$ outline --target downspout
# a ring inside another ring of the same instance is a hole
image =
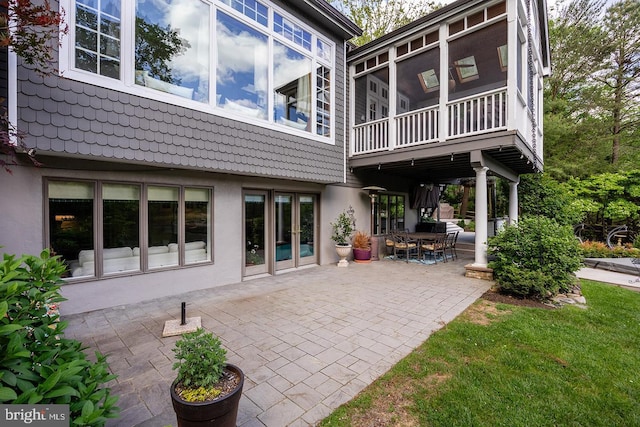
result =
[[[343,41],[343,51],[345,67],[345,75],[343,79],[343,92],[347,97],[348,101],[347,108],[344,108],[345,113],[343,116],[343,130],[344,128],[343,137],[343,183],[347,183],[347,164],[348,160],[347,145],[348,140],[352,140],[347,137],[351,135],[352,129],[350,125],[350,118],[352,114],[351,109],[351,105],[352,95],[351,91],[352,85],[348,85],[348,80],[351,74],[350,67],[347,63],[347,53],[348,46],[347,41]],[[333,107],[335,112],[336,107],[334,103]],[[347,88],[349,91],[348,96],[347,93]]]
[[[10,47],[8,50],[8,65],[7,106],[7,110],[9,126],[9,134],[10,142],[15,145],[18,144],[16,131],[18,122],[17,103],[17,55]]]

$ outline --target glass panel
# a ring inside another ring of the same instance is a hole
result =
[[[219,11],[217,15],[217,48],[218,54],[217,63],[216,104],[227,111],[249,117],[266,119],[268,72],[268,37],[224,13]]]
[[[118,79],[120,78],[120,0],[98,0],[90,1],[86,0],[76,2],[76,16],[75,37],[76,41],[75,58],[75,67],[87,71]]]
[[[356,124],[360,124],[366,122],[384,118],[383,111],[388,111],[389,101],[382,96],[385,90],[388,94],[389,86],[389,75],[388,68],[384,68],[357,78],[355,82],[355,112]]]
[[[97,51],[98,41],[97,33],[86,29],[80,28],[76,32],[76,46],[85,49],[92,51]]]
[[[393,230],[389,226],[388,203],[388,195],[379,195],[377,204],[378,206],[379,225],[380,229],[380,234],[387,234]]]
[[[288,195],[280,195],[276,197],[275,203],[276,223],[276,261],[291,260],[292,258],[292,231],[292,216],[291,212],[292,206],[292,196]]]
[[[163,92],[202,102],[209,102],[209,71],[210,67],[209,52],[210,35],[209,6],[201,1],[186,2],[175,0],[136,0],[135,79],[137,84]]]
[[[185,188],[185,264],[207,261],[210,260],[209,251],[211,241],[210,236],[211,225],[210,220],[210,191],[207,189]]]
[[[317,43],[317,56],[322,59],[328,61],[332,61],[331,49],[331,45],[324,41],[318,38]]]
[[[265,211],[266,207],[265,202],[265,196],[261,195],[245,195],[245,231],[246,243],[245,266],[261,265],[265,263]]]
[[[317,67],[317,80],[316,84],[317,98],[317,109],[316,113],[317,117],[317,134],[329,137],[331,134],[331,78],[330,69],[323,66]]]
[[[97,30],[97,12],[88,8],[78,5],[76,11],[76,28],[82,26],[90,29]]]
[[[241,13],[266,27],[268,18],[268,10],[266,6],[261,3],[254,0],[221,0],[221,2],[230,6]]]
[[[148,249],[149,253],[148,260],[148,264],[149,268],[154,268],[174,265],[178,265],[178,189],[170,187],[157,187],[151,186],[148,190]]]
[[[299,217],[300,225],[300,231],[299,254],[300,258],[310,257],[314,256],[315,226],[314,220],[315,208],[314,198],[311,196],[301,196],[299,201],[300,219]]]
[[[450,72],[449,99],[456,99],[506,86],[507,79],[506,68],[502,67],[501,61],[505,57],[501,56],[500,46],[507,45],[507,21],[503,20],[464,36],[449,43],[449,68]],[[482,40],[482,44],[478,45],[477,40]]]
[[[127,271],[139,270],[140,266],[139,231],[140,227],[140,187],[135,185],[113,184],[103,184],[103,270],[105,274]]]
[[[406,59],[397,63],[397,114],[415,110],[435,105],[438,103],[440,92],[440,68],[439,49],[435,48],[421,53]]]
[[[279,43],[274,41],[274,69],[275,103],[274,120],[278,123],[302,130],[310,131],[309,120],[311,113],[311,87],[312,83],[311,76],[311,60],[302,54]]]
[[[277,13],[274,13],[274,23],[273,28],[274,32],[281,35],[287,39],[302,47],[307,50],[311,50],[311,34],[298,25],[290,21]]]
[[[93,233],[94,217],[94,193],[93,184],[72,182],[50,182],[48,186],[49,230],[49,239],[52,252],[60,256],[68,268],[67,276],[78,277],[95,275],[94,254],[94,237]]]

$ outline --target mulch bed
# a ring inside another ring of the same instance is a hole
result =
[[[489,290],[482,295],[483,299],[494,302],[514,305],[519,306],[548,309],[554,309],[555,307],[544,303],[538,300],[529,299],[525,298],[519,298],[509,295],[499,293],[494,290]]]

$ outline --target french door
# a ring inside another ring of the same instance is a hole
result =
[[[310,194],[288,193],[275,193],[274,204],[275,218],[275,269],[280,270],[299,267],[305,265],[317,263],[317,251],[315,245],[316,240],[317,210],[316,196]]]
[[[317,229],[317,196],[312,194],[247,190],[244,194],[244,237],[245,243],[244,266],[244,276],[269,273],[273,274],[278,271],[317,263],[316,233]]]

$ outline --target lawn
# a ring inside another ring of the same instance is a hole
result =
[[[588,305],[587,309],[569,306],[557,309],[532,308],[496,303],[480,299],[463,314],[430,337],[427,341],[351,401],[334,411],[320,426],[511,426],[640,426],[640,293],[596,282],[582,281],[582,289]]]

